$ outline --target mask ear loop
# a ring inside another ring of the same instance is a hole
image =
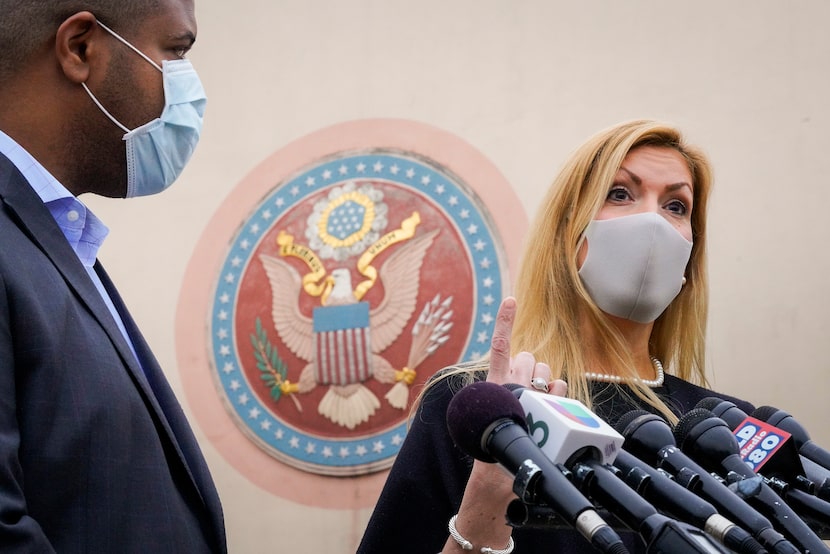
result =
[[[121,42],[132,50],[161,72],[163,73],[163,68],[154,61],[122,37],[100,21],[96,19],[97,24],[100,26],[115,38]]]
[[[99,101],[91,92],[85,83],[80,83],[92,100],[105,115],[116,125],[120,128],[126,133],[130,133],[130,130],[122,124],[109,113]]]
[[[116,39],[132,50],[158,70],[163,73],[163,69],[159,65],[129,42],[100,21],[96,19],[96,23]],[[126,133],[132,132],[131,131],[110,114],[91,92],[85,83],[81,83],[86,92],[103,113],[116,125]]]

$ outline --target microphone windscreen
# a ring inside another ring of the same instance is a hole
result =
[[[715,397],[707,397],[697,403],[695,407],[711,410],[715,416],[725,421],[727,425],[730,429],[734,429],[743,423],[748,416],[745,412],[732,402],[727,400]]]
[[[698,423],[711,418],[716,417],[710,410],[703,408],[694,408],[681,417],[674,429],[675,440],[678,445],[683,445],[689,433]]]
[[[776,408],[771,406],[762,406],[757,408],[752,412],[751,416],[762,421],[767,422],[775,413],[780,411]]]
[[[695,408],[700,408],[708,410],[712,410],[723,402],[723,399],[716,397],[708,397],[699,401],[695,406]]]
[[[621,416],[613,426],[617,431],[624,436],[626,436],[626,430],[633,421],[642,416],[652,415],[650,413],[644,410],[632,410]]]
[[[750,416],[779,428],[789,433],[796,444],[800,447],[811,441],[809,433],[797,420],[788,413],[782,410],[767,405],[756,408]]]
[[[527,425],[524,412],[520,403],[508,389],[500,385],[484,381],[479,381],[466,386],[456,393],[450,402],[447,411],[447,424],[449,433],[452,439],[459,448],[476,459],[491,461],[492,458],[483,446],[483,441],[489,434],[491,426],[496,422],[503,419],[509,419],[527,430]]]

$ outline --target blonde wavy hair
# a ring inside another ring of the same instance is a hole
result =
[[[679,294],[654,323],[649,342],[650,354],[662,361],[667,371],[685,380],[704,386],[708,385],[705,373],[705,338],[708,309],[708,288],[706,258],[706,223],[707,203],[712,183],[711,163],[700,150],[685,141],[681,132],[673,126],[652,120],[636,120],[616,125],[595,135],[574,152],[559,173],[545,197],[530,228],[516,286],[517,312],[511,339],[511,352],[527,351],[551,366],[553,377],[568,381],[568,395],[592,407],[591,389],[583,371],[589,360],[602,360],[623,377],[637,376],[631,353],[621,334],[605,313],[596,306],[578,276],[577,253],[584,231],[602,207],[619,168],[630,151],[641,146],[673,148],[686,159],[693,181],[693,208],[691,217],[693,245],[686,272],[687,282]],[[673,423],[678,419],[649,387],[632,380],[631,388],[636,395]],[[483,360],[442,373],[443,378],[458,375],[463,383],[473,381],[475,370],[486,370],[488,364]],[[602,352],[585,352],[586,332],[604,346]]]

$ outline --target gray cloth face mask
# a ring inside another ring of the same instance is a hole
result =
[[[593,220],[588,226],[582,238],[587,241],[587,255],[579,272],[580,277],[591,297],[600,309],[611,315],[641,323],[649,323],[657,319],[682,289],[684,273],[692,250],[692,242],[688,241],[662,216],[652,212],[601,220]]]

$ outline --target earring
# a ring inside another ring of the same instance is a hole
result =
[[[688,279],[684,276],[682,279],[682,286],[684,286],[686,284],[687,280]]]

